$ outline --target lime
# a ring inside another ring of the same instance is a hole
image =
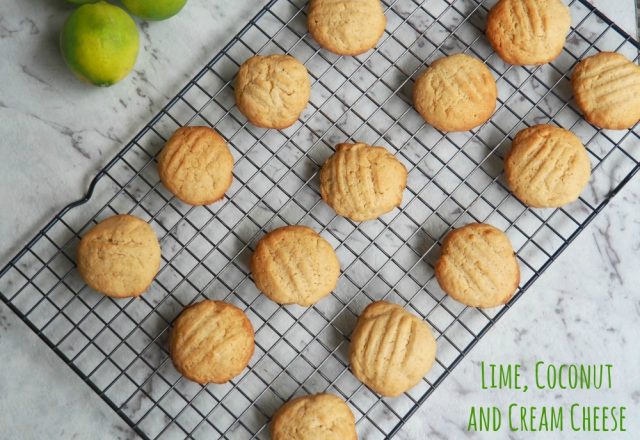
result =
[[[99,0],[66,0],[69,2],[74,4],[78,4],[93,3],[97,2]]]
[[[106,86],[112,85],[127,76],[135,64],[139,46],[139,35],[134,21],[123,9],[105,2],[101,1],[97,3],[82,5],[71,14],[63,26],[60,39],[61,51],[68,66],[78,77],[95,85]]]
[[[184,6],[187,0],[120,0],[128,10],[132,14],[146,20],[163,20],[171,17],[177,14]]]

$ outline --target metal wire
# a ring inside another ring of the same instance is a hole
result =
[[[0,298],[143,438],[268,438],[266,427],[273,412],[292,396],[329,390],[344,398],[355,413],[361,438],[390,438],[481,338],[639,169],[640,152],[630,146],[639,139],[638,128],[620,132],[604,132],[584,123],[571,101],[568,78],[577,60],[601,50],[615,50],[637,60],[639,44],[584,0],[570,2],[574,23],[564,53],[552,64],[525,69],[504,64],[490,49],[483,37],[483,25],[490,3],[477,0],[387,0],[388,30],[375,51],[356,58],[340,58],[319,49],[306,32],[304,0],[271,0],[92,181],[87,196],[63,209],[0,273]],[[372,300],[393,300],[428,322],[438,337],[437,363],[421,384],[397,399],[381,399],[350,375],[347,358],[349,336],[359,312]],[[593,163],[593,182],[578,202],[557,210],[530,210],[510,195],[501,177],[503,152],[519,129],[542,121],[573,129],[585,142]],[[204,297],[229,301],[245,309],[256,330],[256,353],[246,373],[225,385],[199,386],[183,379],[171,366],[165,343],[170,324],[185,306]],[[522,269],[522,285],[512,301],[504,307],[488,310],[466,308],[446,297],[434,281],[433,267],[442,238],[451,228],[472,221],[487,221],[506,230],[517,250]],[[336,247],[344,269],[335,293],[311,308],[280,307],[262,297],[249,278],[248,259],[256,241],[265,233],[279,225],[303,223],[315,228]],[[75,272],[74,253],[78,238],[100,219],[124,211],[147,219],[161,238],[164,263],[150,290],[139,299],[116,300],[96,294],[85,285]],[[337,216],[321,202],[316,176],[321,164],[333,151],[333,145],[348,139],[387,146],[408,168],[409,181],[402,206],[378,220],[359,224]],[[435,58],[462,51],[482,59],[496,76],[500,93],[498,107],[492,120],[470,133],[441,133],[427,126],[412,109],[409,90],[416,75]],[[199,124],[213,126],[227,138],[235,156],[235,182],[224,201],[208,207],[189,207],[176,200],[161,186],[155,167],[155,155],[178,126]],[[232,81],[239,65],[254,53],[289,53],[304,61],[314,82],[310,107],[293,127],[280,132],[258,129],[247,124],[233,104]]]

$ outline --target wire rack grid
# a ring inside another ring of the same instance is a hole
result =
[[[275,410],[292,396],[329,390],[345,399],[354,411],[360,438],[391,438],[477,342],[639,169],[638,128],[617,132],[600,131],[583,121],[571,100],[569,75],[577,60],[602,50],[616,50],[637,61],[639,44],[585,1],[570,2],[573,24],[564,52],[550,65],[523,68],[506,65],[492,51],[482,35],[486,13],[494,2],[474,0],[386,0],[387,30],[376,50],[355,58],[340,58],[319,49],[306,32],[305,0],[271,0],[92,181],[86,197],[65,207],[0,273],[0,296],[61,358],[143,438],[268,438],[268,421]],[[359,313],[369,302],[382,299],[397,302],[428,322],[438,337],[437,363],[419,385],[396,399],[381,399],[356,380],[348,369],[348,338]],[[586,144],[594,168],[589,187],[577,202],[556,210],[530,210],[508,193],[502,178],[502,159],[515,132],[535,123],[552,123],[575,131]],[[171,323],[184,307],[204,297],[232,302],[246,311],[256,331],[256,351],[247,371],[227,384],[202,386],[186,381],[173,369],[165,346]],[[467,308],[445,296],[434,280],[433,269],[442,237],[452,228],[472,221],[488,222],[506,230],[517,251],[522,270],[522,285],[510,304],[490,310]],[[311,308],[275,305],[258,292],[250,279],[248,263],[252,248],[263,234],[286,223],[311,225],[335,246],[343,268],[337,291]],[[97,222],[116,213],[131,213],[148,220],[161,238],[163,265],[150,290],[139,299],[114,300],[91,291],[75,272],[74,254],[79,237]],[[336,144],[351,139],[384,146],[393,151],[410,172],[402,206],[377,220],[358,224],[337,216],[319,197],[317,172]],[[493,119],[470,133],[442,133],[426,125],[411,107],[410,92],[415,76],[434,59],[461,51],[482,59],[498,79],[499,102]],[[182,125],[208,125],[216,128],[229,142],[236,160],[234,183],[223,201],[207,207],[190,207],[173,198],[160,184],[154,158],[173,131]],[[232,82],[239,65],[254,53],[289,53],[305,63],[313,80],[311,103],[294,127],[281,131],[259,129],[247,124],[234,105]]]

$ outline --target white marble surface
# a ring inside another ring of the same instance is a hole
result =
[[[57,33],[69,9],[62,1],[48,2],[25,0],[4,5],[0,13],[0,149],[3,159],[0,163],[0,263],[4,264],[58,209],[81,195],[90,179],[121,147],[256,11],[256,4],[266,3],[247,0],[223,1],[192,0],[180,16],[165,23],[142,24],[142,50],[133,76],[109,89],[96,89],[77,82],[67,71],[57,51]],[[640,378],[637,373],[640,308],[638,260],[640,242],[640,181],[636,177],[525,295],[487,337],[482,340],[414,416],[397,437],[407,439],[436,438],[460,438],[466,436],[466,414],[471,404],[503,404],[514,399],[525,402],[568,403],[576,400],[626,404],[635,417],[629,417],[629,438],[640,436]],[[0,438],[136,438],[124,422],[66,367],[34,334],[3,305],[0,309]],[[509,392],[489,393],[480,391],[478,363],[482,360],[530,365],[537,359],[558,362],[610,362],[616,365],[614,390],[606,394],[530,393],[524,397]],[[636,34],[633,1],[593,1],[632,34]],[[485,438],[508,438],[505,432]]]

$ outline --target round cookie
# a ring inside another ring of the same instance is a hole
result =
[[[640,67],[621,54],[610,52],[603,52],[584,59],[577,64],[571,79],[573,91],[577,103],[587,121],[601,128],[619,130],[633,127],[640,119]]]
[[[310,0],[308,11],[308,28],[310,33],[320,46],[338,55],[356,56],[374,48],[384,33],[386,23],[386,19],[380,0]]]
[[[265,128],[284,129],[294,124],[306,107],[309,101],[311,87],[308,73],[306,67],[296,59],[288,55],[277,55],[261,56],[257,55],[250,58],[241,65],[235,81],[235,98],[239,110],[253,125]]]
[[[435,273],[438,282],[443,290],[454,299],[469,306],[487,308],[505,304],[513,295],[519,285],[520,277],[520,270],[513,248],[506,234],[491,225],[479,223],[472,223],[452,231],[447,235],[443,243],[440,256],[436,264]]]
[[[357,440],[357,435],[354,416],[349,407],[343,400],[333,394],[324,393],[314,395],[302,396],[289,401],[279,408],[274,415],[271,425],[271,440]]]
[[[119,298],[139,296],[150,286],[159,269],[161,260],[161,249],[155,233],[151,226],[143,220],[131,215],[116,215],[103,220],[86,233],[80,241],[77,250],[77,265],[79,273],[88,286],[110,297]]]
[[[591,170],[589,157],[586,150],[578,137],[570,131],[550,125],[537,125],[522,130],[515,136],[510,150],[505,159],[505,175],[508,186],[515,196],[528,206],[537,207],[560,207],[577,199],[589,181]]]
[[[397,158],[382,147],[374,147],[361,143],[356,144],[341,144],[336,147],[336,151],[323,165],[320,174],[320,190],[323,200],[335,210],[337,214],[349,218],[354,221],[363,221],[375,219],[401,205],[403,192],[406,186],[407,178],[407,171],[405,167]]]
[[[413,387],[423,378],[433,365],[436,354],[436,342],[429,327],[423,321],[400,306],[383,301],[370,303],[358,318],[356,326],[351,336],[350,355],[351,370],[358,379],[374,391],[384,396],[394,397],[399,395]]]
[[[169,351],[174,366],[184,377],[200,384],[213,383],[225,383],[241,373],[249,363],[254,351],[254,332],[250,321],[242,310],[231,304],[220,301],[205,300],[185,308],[175,321],[169,337]]]
[[[222,198],[232,182],[234,160],[225,140],[214,130],[208,127],[200,126],[180,127],[168,141],[158,157],[158,171],[164,186],[183,202],[193,205],[207,205],[215,202]]]
[[[437,60],[417,78],[413,91],[413,101],[416,109],[427,123],[442,131],[467,131],[487,121],[492,115],[496,107],[497,95],[497,88],[495,80],[488,68],[479,60],[465,54],[454,54]]]
[[[515,65],[536,65],[548,63],[556,58],[562,52],[571,23],[571,17],[569,9],[561,0],[500,0],[490,11],[487,18],[486,33],[488,39],[493,48],[505,62]]]
[[[297,304],[303,306],[310,306],[329,294],[335,289],[340,273],[340,264],[335,252],[330,244],[311,228],[304,226],[286,226],[274,230],[267,234],[259,241],[251,259],[251,271],[256,287],[272,300],[280,304]]]

